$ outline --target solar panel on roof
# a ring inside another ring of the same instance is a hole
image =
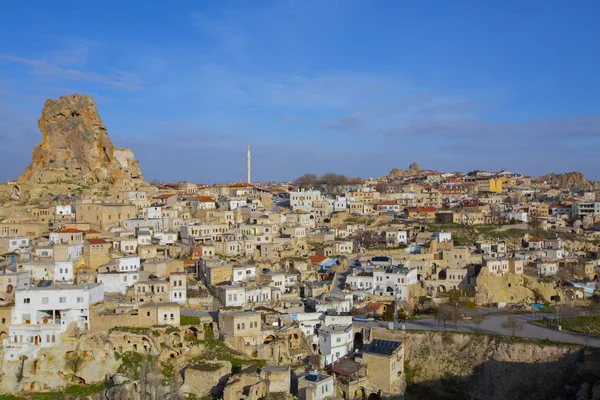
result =
[[[401,344],[401,342],[387,340],[379,339],[374,339],[369,345],[366,352],[388,355],[392,355],[395,351]]]
[[[51,286],[52,282],[51,280],[41,280],[37,285],[37,287],[47,287]]]

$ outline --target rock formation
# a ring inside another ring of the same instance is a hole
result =
[[[98,114],[97,106],[91,97],[75,94],[68,96],[63,96],[57,100],[47,99],[41,117],[37,122],[42,134],[42,141],[34,150],[31,163],[19,179],[19,184],[55,184],[76,182],[81,185],[115,185],[120,179],[127,178],[143,182],[143,176],[131,150],[115,148]]]
[[[539,180],[541,182],[545,182],[551,185],[555,185],[569,188],[580,189],[596,190],[600,189],[600,185],[598,182],[588,181],[582,173],[578,172],[570,172],[562,174],[551,173],[540,177]]]
[[[599,349],[585,349],[572,345],[546,344],[480,335],[429,332],[421,333],[412,332],[407,335],[405,343],[405,373],[410,377],[408,391],[414,398],[459,399],[575,399],[575,392],[568,390],[568,385],[575,385],[575,391],[581,382],[592,379],[592,383],[597,380],[597,363],[593,361],[600,355]]]
[[[392,169],[388,175],[388,178],[392,179],[399,178],[406,176],[410,176],[418,174],[421,170],[418,164],[419,163],[414,162],[412,163],[411,163],[408,170],[401,170],[397,168]]]

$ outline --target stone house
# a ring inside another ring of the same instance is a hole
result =
[[[381,397],[397,396],[403,394],[403,389],[402,385],[404,368],[404,347],[402,342],[389,340],[378,339],[374,339],[366,348],[363,352],[363,357],[362,362],[367,365],[367,374],[371,388],[380,389],[377,394]]]
[[[219,326],[223,334],[235,337],[255,337],[260,335],[262,330],[261,315],[258,313],[250,311],[241,311],[243,312],[219,313]]]
[[[104,289],[102,284],[88,284],[83,286],[70,285],[66,286],[32,287],[24,291],[17,291],[15,295],[15,305],[12,319],[9,329],[9,338],[3,339],[4,349],[4,360],[9,361],[15,361],[22,355],[35,358],[40,347],[50,347],[60,342],[60,337],[73,323],[78,329],[87,330],[91,329],[89,306],[104,300]]]
[[[299,400],[324,400],[334,396],[334,377],[332,376],[321,374],[317,372],[314,372],[298,377],[298,396]]]
[[[16,271],[15,267],[2,266],[4,267],[0,267],[0,304],[9,303],[13,301],[16,290],[24,290],[31,286],[31,282],[30,273],[27,271]]]
[[[135,205],[118,203],[82,203],[76,205],[77,219],[80,221],[89,222],[94,229],[107,229],[119,226],[120,222],[134,217],[136,216],[137,210]]]
[[[91,238],[84,241],[83,246],[83,258],[86,266],[90,268],[94,269],[110,261],[110,255],[109,253],[111,246],[106,240],[102,239],[93,239]]]
[[[353,341],[354,337],[353,330],[353,325],[347,326],[329,326],[321,327],[318,332],[319,340],[319,350],[322,357],[322,362],[325,366],[330,365],[351,352],[353,348]]]

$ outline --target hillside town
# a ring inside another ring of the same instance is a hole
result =
[[[597,315],[600,290],[600,185],[576,173],[534,177],[508,171],[443,172],[423,169],[416,163],[378,178],[349,178],[331,173],[320,176],[308,173],[288,182],[252,182],[250,145],[248,149],[243,181],[210,185],[199,182],[146,182],[132,150],[113,147],[90,96],[74,95],[47,101],[40,122],[43,143],[35,149],[32,163],[20,178],[0,185],[0,330],[2,365],[0,392],[18,395],[37,392],[66,394],[70,387],[104,390],[110,398],[135,399],[157,398],[282,399],[403,399],[413,378],[405,369],[410,330],[484,332],[514,337],[539,318],[540,339],[568,334],[560,319]],[[502,330],[494,331],[492,317],[503,318]],[[587,346],[600,346],[586,338]]]

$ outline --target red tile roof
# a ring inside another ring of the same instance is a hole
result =
[[[67,228],[57,232],[60,233],[83,233],[84,231],[72,228]]]
[[[308,258],[310,262],[315,263],[320,263],[328,258],[329,257],[322,256],[318,256],[314,255],[316,256],[309,256]]]
[[[164,195],[159,195],[152,197],[155,199],[168,199],[168,198],[173,196],[176,194],[162,194]]]

